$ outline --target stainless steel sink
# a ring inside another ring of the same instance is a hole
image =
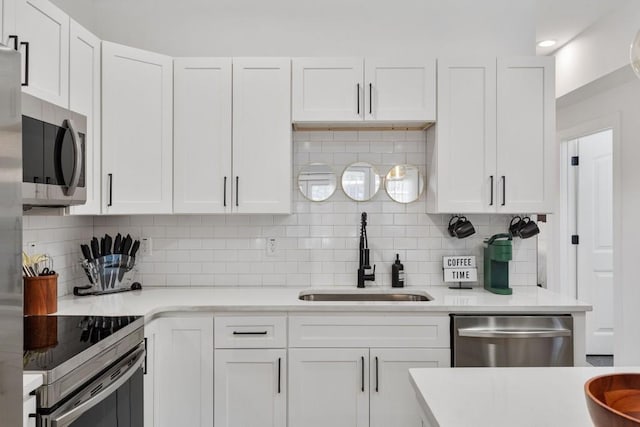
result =
[[[369,292],[365,291],[361,292],[354,291],[342,292],[320,292],[306,291],[299,294],[299,299],[305,301],[330,301],[339,302],[352,301],[356,302],[360,301],[365,302],[427,302],[433,300],[428,294],[419,291],[407,292]]]

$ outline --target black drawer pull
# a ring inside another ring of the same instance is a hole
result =
[[[268,331],[235,331],[234,330],[233,335],[267,335]]]
[[[29,61],[30,57],[29,50],[29,42],[20,42],[19,45],[24,46],[25,50],[25,66],[24,79],[25,81],[20,85],[25,86],[29,86]]]
[[[277,393],[280,394],[281,392],[281,358],[278,358],[278,388]]]
[[[364,392],[365,390],[365,369],[364,365],[365,363],[365,359],[363,355],[361,358],[361,391]]]

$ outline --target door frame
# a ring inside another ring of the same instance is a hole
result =
[[[571,179],[570,168],[570,156],[569,141],[610,129],[612,130],[613,164],[613,277],[614,284],[617,277],[621,277],[622,267],[622,258],[617,255],[621,253],[622,221],[622,208],[621,133],[621,114],[617,112],[612,114],[584,122],[571,128],[558,131],[557,138],[560,155],[560,171],[557,220],[553,222],[552,232],[557,236],[553,241],[552,249],[554,256],[549,257],[549,270],[551,277],[548,288],[553,291],[575,298],[577,297],[577,251],[572,251],[573,246],[567,238],[563,243],[561,236],[569,236],[575,229],[575,217],[572,224],[569,215],[569,185],[576,185]],[[614,303],[615,311],[619,312],[622,306],[619,300],[619,287],[614,287]]]

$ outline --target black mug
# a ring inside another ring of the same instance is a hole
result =
[[[475,229],[473,225],[465,216],[460,217],[454,216],[449,221],[448,229],[450,236],[460,238],[465,238],[475,234]],[[454,219],[456,220],[454,223]]]
[[[540,232],[539,228],[535,222],[528,217],[523,217],[515,216],[511,221],[509,226],[509,230],[512,235],[525,239],[532,237],[536,235]],[[515,222],[513,221],[518,220]]]

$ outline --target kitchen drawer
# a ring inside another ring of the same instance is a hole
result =
[[[287,346],[286,331],[286,316],[282,315],[276,316],[220,316],[215,318],[214,325],[214,338],[216,348],[283,348]]]
[[[29,395],[24,397],[23,404],[23,427],[36,427],[36,419],[33,417],[29,417],[30,414],[36,414],[36,395]]]
[[[353,316],[322,316],[318,315],[304,316],[300,315],[289,317],[290,347],[395,347],[408,348],[412,347],[433,348],[450,348],[449,324],[449,316],[407,316],[389,315]]]

